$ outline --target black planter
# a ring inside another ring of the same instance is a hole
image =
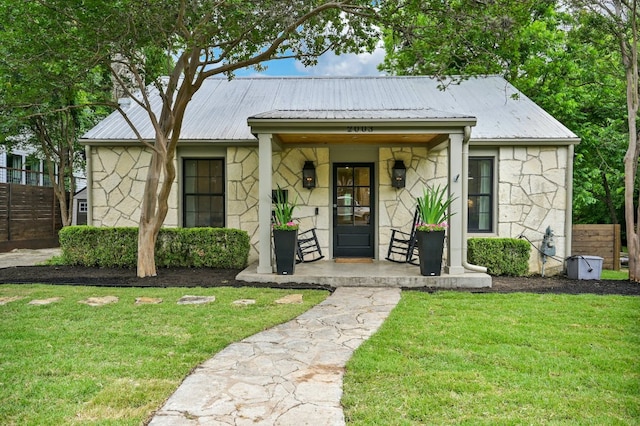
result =
[[[279,275],[293,275],[295,268],[295,261],[297,245],[297,230],[275,230],[274,228],[273,232],[277,273]]]
[[[417,240],[419,255],[421,276],[439,276],[441,273],[443,253],[445,233],[443,229],[442,231],[417,231]]]

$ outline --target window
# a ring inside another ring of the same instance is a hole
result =
[[[49,167],[47,162],[46,161],[43,165],[43,186],[51,187],[53,186],[48,172],[49,171]]]
[[[87,213],[88,211],[88,203],[85,201],[79,201],[78,206],[78,212],[81,213]]]
[[[26,172],[26,181],[27,185],[31,185],[35,186],[39,185],[40,164],[40,160],[32,156],[27,157],[25,166]]]
[[[9,176],[8,183],[22,183],[22,174],[23,160],[22,156],[13,154],[8,157],[9,172]]]
[[[494,159],[483,157],[470,157],[469,162],[468,207],[468,231],[480,233],[485,232],[493,232],[493,169]]]
[[[225,227],[225,192],[224,159],[184,159],[183,166],[183,227]]]

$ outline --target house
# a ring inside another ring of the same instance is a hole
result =
[[[37,158],[32,148],[19,146],[9,150],[5,146],[0,151],[0,252],[5,252],[19,248],[41,248],[54,247],[58,245],[58,232],[62,225],[59,203],[56,199],[46,167],[45,162]]]
[[[86,186],[74,194],[74,204],[72,222],[73,225],[87,225],[87,213],[88,209],[87,194],[87,190]]]
[[[15,148],[9,151],[3,148],[0,152],[0,183],[8,183],[38,186],[50,186],[51,184],[46,168],[46,163],[35,156],[33,150],[29,148]]]
[[[385,258],[392,229],[410,230],[417,198],[426,185],[446,184],[456,199],[450,208],[454,213],[448,230],[445,273],[457,275],[476,268],[466,262],[466,241],[469,236],[527,238],[538,248],[547,227],[553,229],[557,259],[571,255],[572,159],[577,136],[499,76],[484,76],[456,82],[441,82],[431,77],[269,78],[208,79],[194,96],[187,110],[176,155],[177,176],[170,198],[170,210],[164,225],[171,227],[215,226],[244,229],[251,235],[251,261],[258,261],[257,273],[272,273],[270,222],[272,190],[281,186],[299,205],[295,215],[302,230],[315,228],[326,259],[349,257]],[[117,111],[83,136],[82,143],[86,145],[88,189],[88,224],[96,226],[137,226],[149,155]],[[132,102],[125,111],[144,139],[153,140],[154,132],[145,112]],[[543,261],[533,248],[529,270],[540,273]],[[315,184],[308,189],[303,182],[303,168],[315,170]],[[560,270],[563,263],[549,258],[545,271]],[[151,89],[152,103],[160,108],[160,97]],[[391,178],[404,167],[404,181]]]

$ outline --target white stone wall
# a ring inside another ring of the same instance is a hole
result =
[[[545,229],[550,225],[555,235],[557,257],[561,259],[567,256],[565,223],[568,149],[564,147],[502,147],[497,152],[497,230],[492,236],[517,238],[520,234],[526,236],[536,247],[540,246]],[[408,146],[404,147],[380,147],[378,151],[378,259],[385,259],[392,229],[410,230],[417,198],[421,195],[425,185],[446,185],[447,167],[447,150],[429,152],[426,147]],[[150,156],[142,147],[90,147],[93,174],[91,200],[94,226],[138,226],[141,203]],[[329,254],[331,206],[330,201],[330,152],[328,147],[286,148],[273,154],[273,186],[289,190],[289,198],[298,202],[293,216],[300,224],[301,232],[315,227],[325,256]],[[226,147],[227,174],[227,227],[247,230],[251,239],[250,261],[257,260],[258,228],[258,153],[257,147]],[[179,225],[179,187],[181,180],[179,172],[170,197],[170,209],[164,226],[174,227]],[[391,186],[391,171],[396,159],[402,160],[407,168],[406,188],[396,189]],[[305,161],[313,161],[316,167],[317,185],[312,191],[302,187],[301,171]],[[541,258],[536,250],[532,249],[529,268],[531,273],[540,273],[542,268]],[[545,273],[550,275],[561,271],[563,263],[550,258],[545,266]]]
[[[499,149],[498,192],[498,233],[500,237],[516,238],[522,234],[539,249],[546,228],[550,225],[555,235],[556,257],[560,259],[567,257],[566,246],[565,214],[567,207],[567,163],[568,147],[503,147]],[[538,251],[532,248],[529,267],[530,272],[539,274],[542,270],[542,259]],[[549,258],[545,266],[545,274],[551,275],[562,271],[562,262]]]
[[[258,162],[258,149],[251,147],[228,147],[226,156],[227,168],[227,227],[245,230],[249,234],[251,243],[250,262],[257,260],[258,224],[258,175],[259,171]]]
[[[317,228],[317,234],[323,253],[328,256],[329,244],[329,179],[330,169],[328,148],[289,148],[282,151],[273,153],[273,189],[279,186],[289,192],[288,197],[297,204],[292,217],[300,224],[300,232],[313,228]],[[244,230],[249,233],[251,244],[249,262],[256,261],[258,257],[258,149],[251,147],[228,147],[227,152],[227,178],[228,182],[227,205],[227,226]],[[302,187],[302,169],[305,161],[314,161],[317,177],[316,188],[310,190]],[[318,215],[314,213],[318,208]]]
[[[330,193],[329,183],[331,170],[330,169],[329,148],[317,148],[296,148],[286,149],[279,153],[274,153],[273,162],[274,175],[273,184],[276,189],[278,185],[283,189],[289,189],[289,200],[297,200],[297,207],[293,215],[300,225],[300,232],[316,227],[319,241],[324,254],[329,255],[329,231],[330,215],[332,211],[329,207]],[[313,161],[316,168],[316,187],[310,190],[302,187],[302,171],[305,161]],[[317,208],[318,214],[314,214]]]
[[[405,232],[409,232],[411,228],[418,197],[422,195],[425,185],[445,185],[448,168],[446,150],[429,152],[426,147],[397,147],[389,148],[383,147],[379,149],[378,180],[379,190],[378,194],[379,212],[378,229],[379,235],[378,258],[382,260],[386,257],[392,229],[398,229]],[[391,184],[392,169],[396,160],[402,160],[407,168],[406,183],[405,188],[399,189],[393,188]]]
[[[113,227],[138,226],[147,172],[151,156],[143,147],[91,147],[92,180],[91,185],[92,221],[91,225]],[[171,227],[176,227],[178,223],[177,216],[177,186],[175,182],[169,200],[169,209],[164,226]]]

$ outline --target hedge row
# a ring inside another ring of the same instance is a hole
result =
[[[248,233],[242,230],[221,228],[163,228],[159,233],[156,246],[156,267],[187,267],[230,268],[237,269],[244,268],[247,264],[250,245]],[[63,262],[72,265],[133,268],[137,266],[137,249],[138,227],[120,227],[116,228],[81,226],[68,226],[59,231],[59,237]]]
[[[489,275],[497,276],[501,275],[512,276],[524,276],[528,274],[529,270],[529,265],[530,248],[529,243],[523,240],[508,238],[470,238],[467,243],[468,247],[467,257],[469,262],[476,265],[487,267]]]

